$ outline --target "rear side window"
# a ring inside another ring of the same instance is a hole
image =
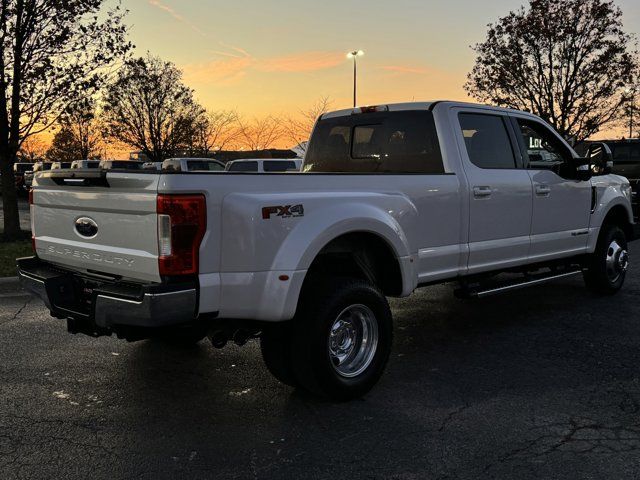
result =
[[[503,117],[495,115],[483,114],[461,113],[459,119],[469,159],[475,165],[484,169],[511,169],[516,168],[516,161],[511,141]]]
[[[265,172],[281,172],[297,170],[295,162],[291,161],[269,161],[265,160],[263,163],[263,167]]]
[[[432,113],[428,111],[400,111],[398,112],[375,112],[358,114],[320,120],[315,129],[306,155],[304,172],[385,173],[402,173],[435,174],[445,173]]]
[[[187,161],[187,167],[188,171],[197,171],[195,170],[204,171],[219,171],[224,170],[224,167],[219,164],[215,162],[211,162],[198,160]]]
[[[640,142],[617,143],[611,142],[608,144],[612,151],[614,163],[626,164],[625,163],[633,164],[640,163]]]
[[[258,163],[254,161],[249,162],[236,162],[232,163],[228,171],[237,172],[258,172]]]

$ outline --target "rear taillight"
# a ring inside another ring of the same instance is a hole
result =
[[[159,266],[160,275],[170,276],[179,275],[189,275],[198,274],[199,264],[199,249],[206,230],[206,203],[204,195],[164,195],[160,194],[157,199],[158,230]]]
[[[30,218],[31,238],[32,248],[35,254],[36,252],[35,227],[34,204],[34,193],[33,189],[29,189],[28,199],[30,207]]]

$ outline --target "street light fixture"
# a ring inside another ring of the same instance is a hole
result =
[[[353,59],[353,107],[355,108],[357,104],[357,58],[364,55],[364,51],[360,50],[355,50],[347,53],[347,58]]]

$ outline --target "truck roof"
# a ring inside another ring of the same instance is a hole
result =
[[[440,104],[445,104],[451,107],[465,107],[483,108],[487,110],[526,114],[536,116],[529,112],[513,109],[470,102],[466,102],[446,100],[436,100],[432,101],[411,102],[383,104],[368,106],[360,106],[355,108],[343,109],[326,113],[321,116],[322,119],[351,115],[354,111],[357,113],[363,109],[369,108],[384,107],[390,111],[423,110],[431,110]]]

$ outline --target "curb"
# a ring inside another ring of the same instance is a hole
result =
[[[13,276],[15,277],[4,277],[0,278],[0,285],[6,285],[14,283],[19,283],[19,280],[17,276]]]

